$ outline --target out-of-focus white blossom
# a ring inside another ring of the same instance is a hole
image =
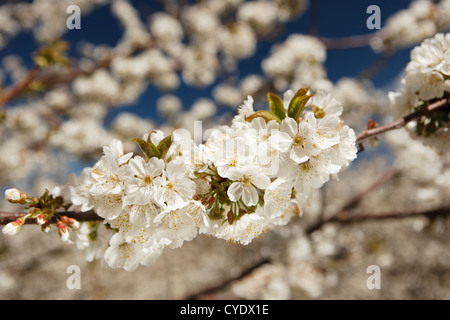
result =
[[[140,20],[139,13],[134,6],[125,0],[113,0],[111,6],[112,13],[118,18],[124,28],[125,32],[122,45],[123,45],[127,51],[129,45],[140,45],[145,46],[151,38],[147,28],[145,24]]]
[[[158,12],[151,16],[150,27],[150,31],[153,37],[162,42],[167,43],[179,41],[183,38],[184,32],[182,26],[178,20],[172,16],[166,13]]]
[[[401,10],[392,16],[388,18],[382,29],[378,31],[371,41],[372,48],[377,51],[382,51],[386,52],[393,51],[412,45],[419,43],[425,39],[432,36],[438,32],[446,31],[450,25],[449,4],[448,0],[436,2],[429,0],[414,0],[407,9]]]
[[[266,75],[272,79],[277,89],[283,91],[290,87],[302,87],[310,85],[313,86],[315,81],[325,78],[326,73],[322,64],[325,60],[326,56],[326,48],[317,38],[305,35],[297,34],[291,34],[284,42],[273,47],[269,56],[262,61],[262,68]]]
[[[262,266],[252,273],[247,277],[240,281],[233,283],[232,288],[233,292],[238,296],[248,299],[279,300],[287,300],[291,298],[291,290],[286,272],[286,268],[279,264],[268,264],[263,266]]]
[[[161,116],[167,118],[172,117],[178,114],[182,109],[182,103],[179,97],[176,96],[171,94],[168,94],[164,95],[158,99],[156,104],[158,112]]]
[[[79,77],[74,81],[73,85],[73,89],[77,95],[79,95],[85,98],[105,100],[112,102],[116,99],[120,91],[119,89],[120,87],[118,81],[109,73],[102,69],[95,72],[92,76],[86,77]]]
[[[213,89],[213,96],[216,102],[220,105],[224,105],[236,108],[242,100],[242,95],[239,89],[230,85],[226,84],[220,84]]]
[[[237,13],[237,17],[238,21],[242,21],[248,24],[258,33],[264,33],[268,31],[274,24],[277,19],[278,15],[278,8],[275,2],[258,0],[259,1],[244,2],[239,8]]]
[[[433,37],[424,40],[420,46],[416,46],[411,52],[411,59],[406,68],[406,72],[401,82],[402,86],[397,92],[390,92],[389,97],[393,109],[393,113],[403,116],[414,111],[422,105],[429,104],[436,100],[444,97],[450,94],[445,82],[450,75],[450,34],[445,34],[439,33]],[[439,148],[448,144],[448,138],[450,135],[448,120],[444,117],[436,118],[431,119],[425,116],[408,124],[412,136],[422,139],[425,143],[435,145]]]
[[[200,4],[196,5],[192,5],[187,7],[183,10],[182,22],[186,29],[192,36],[195,41],[204,41],[210,39],[214,37],[218,28],[220,24],[219,20],[215,13],[206,6]]]
[[[224,27],[218,31],[218,37],[219,45],[222,50],[226,56],[232,59],[241,59],[246,58],[254,54],[256,47],[257,40],[255,35],[251,27],[245,23],[235,23]]]

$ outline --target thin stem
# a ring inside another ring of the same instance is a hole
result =
[[[107,56],[109,57],[104,58],[91,67],[86,69],[80,68],[75,68],[71,69],[66,72],[51,72],[43,74],[37,78],[42,82],[47,84],[47,85],[73,81],[75,79],[80,76],[89,75],[100,69],[109,67],[112,61],[112,56]]]
[[[6,104],[17,96],[22,92],[27,89],[31,82],[36,79],[39,74],[41,70],[39,67],[35,66],[28,73],[23,80],[16,84],[11,87],[0,99],[0,109],[4,107]]]
[[[241,271],[237,276],[231,277],[209,287],[203,289],[194,293],[191,293],[182,300],[193,300],[200,299],[203,297],[218,291],[226,289],[229,285],[235,281],[242,279],[249,274],[260,267],[266,264],[271,262],[270,259],[262,259],[253,265]]]
[[[405,126],[408,123],[414,120],[418,119],[424,115],[450,107],[450,98],[444,98],[433,103],[401,118],[393,121],[385,125],[375,128],[366,130],[357,135],[356,142],[357,144],[361,143],[365,140],[379,135],[392,130],[398,129]]]
[[[314,0],[316,1],[311,1],[310,6],[309,24],[308,28],[309,30],[309,34],[313,36],[318,36],[319,34],[319,26],[320,6],[320,1],[318,0]]]
[[[72,218],[78,221],[99,221],[104,219],[99,216],[93,211],[89,211],[87,212],[58,212],[58,214],[68,216],[66,217]],[[28,212],[0,212],[0,225],[5,225],[10,222],[12,222],[28,214]],[[36,219],[32,218],[28,218],[30,219],[26,219],[25,224],[37,224]],[[49,223],[56,223],[56,219],[52,219]]]
[[[370,42],[374,35],[375,34],[368,34],[364,35],[360,35],[352,36],[338,38],[334,38],[318,37],[324,44],[328,50],[338,50],[349,49],[353,48],[366,47],[370,45]]]
[[[362,201],[365,196],[385,183],[390,180],[400,172],[397,168],[391,168],[374,181],[366,188],[356,194],[347,201],[339,211],[335,213],[329,218],[324,218],[322,214],[316,223],[307,228],[306,233],[309,234],[321,228],[325,224],[334,221],[335,217],[341,217],[348,214],[349,210],[354,208]]]
[[[408,211],[395,211],[379,213],[367,213],[355,214],[349,215],[347,211],[343,214],[333,216],[323,221],[322,225],[333,222],[343,224],[348,224],[358,222],[363,222],[371,220],[397,219],[423,216],[431,218],[438,216],[444,216],[450,214],[450,206],[445,206],[447,207],[442,207],[428,210],[420,211],[416,211],[412,210]]]

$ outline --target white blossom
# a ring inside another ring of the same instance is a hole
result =
[[[134,271],[139,265],[142,253],[142,251],[139,244],[134,242],[126,242],[120,234],[116,232],[111,238],[109,243],[110,245],[106,250],[104,255],[106,263],[112,268],[122,268],[127,271]]]
[[[155,197],[158,203],[161,204],[166,203],[170,207],[178,207],[184,205],[188,200],[192,198],[195,193],[195,183],[186,176],[186,165],[180,161],[173,161],[168,164],[166,169],[162,175],[162,184]]]

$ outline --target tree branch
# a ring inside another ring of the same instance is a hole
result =
[[[313,36],[318,36],[319,34],[319,27],[320,7],[320,0],[314,0],[316,1],[311,1],[309,7],[309,27],[308,25],[309,34]]]
[[[0,99],[0,109],[4,107],[7,103],[13,99],[28,87],[33,80],[38,76],[41,70],[39,67],[36,66],[31,69],[23,80],[16,84],[11,87]]]
[[[400,172],[397,168],[389,168],[384,174],[379,177],[374,181],[366,188],[356,194],[348,200],[338,212],[334,214],[329,218],[323,218],[322,215],[316,223],[307,228],[306,233],[309,234],[321,228],[325,223],[332,222],[335,217],[340,217],[348,215],[349,210],[355,208],[364,198],[368,194],[391,179]]]
[[[432,112],[438,111],[450,107],[450,98],[444,98],[431,104],[426,107],[420,109],[399,119],[393,121],[385,125],[375,128],[366,130],[357,135],[356,142],[358,144],[365,140],[395,129],[401,128],[411,121],[418,119],[423,116]]]
[[[249,274],[263,265],[271,262],[270,259],[263,259],[245,269],[241,271],[237,276],[231,277],[209,287],[203,289],[194,293],[190,294],[181,300],[192,300],[201,299],[201,297],[224,289],[233,282],[242,279]]]
[[[318,37],[324,44],[328,50],[338,50],[356,48],[362,47],[366,47],[370,45],[370,42],[374,35],[375,34],[368,34],[364,35],[360,35],[352,36],[338,38],[334,38]]]
[[[313,229],[313,228],[308,229],[308,232],[312,232],[319,229],[322,226],[328,223],[338,223],[343,225],[348,224],[359,222],[364,222],[372,220],[399,219],[424,216],[424,217],[433,218],[439,216],[444,216],[450,214],[450,206],[442,207],[428,210],[420,211],[416,211],[412,210],[408,211],[395,211],[380,213],[368,213],[354,214],[350,215],[347,211],[343,211],[338,214],[334,215],[327,219],[321,221],[320,225]]]
[[[108,56],[98,61],[92,66],[89,68],[73,68],[65,72],[50,72],[43,74],[37,79],[48,85],[52,84],[56,84],[60,83],[73,81],[75,79],[80,76],[89,75],[95,72],[96,70],[109,67],[112,61],[112,56]]]
[[[67,217],[75,219],[78,221],[100,221],[104,219],[99,216],[93,211],[89,211],[87,212],[58,212],[58,214],[67,216]],[[5,225],[10,222],[12,222],[29,213],[26,212],[0,212],[0,225]],[[26,219],[25,224],[37,224],[36,219],[30,219]],[[52,219],[54,220],[48,221],[51,223],[56,223],[56,219]]]

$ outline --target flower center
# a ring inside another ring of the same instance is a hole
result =
[[[304,143],[304,138],[299,134],[297,134],[294,138],[293,140],[294,144],[298,146],[302,146]]]
[[[309,162],[309,161],[305,162],[301,164],[301,169],[307,173],[311,170],[311,166]]]
[[[313,105],[312,108],[312,110],[314,114],[317,119],[322,119],[326,114],[324,110],[317,106]]]
[[[146,176],[143,181],[145,185],[147,185],[151,184],[153,180],[151,176]]]
[[[250,184],[251,182],[250,183],[250,178],[245,176],[244,176],[241,181],[242,181],[243,184]]]
[[[166,185],[166,188],[169,190],[173,190],[174,189],[174,185],[170,182]]]

